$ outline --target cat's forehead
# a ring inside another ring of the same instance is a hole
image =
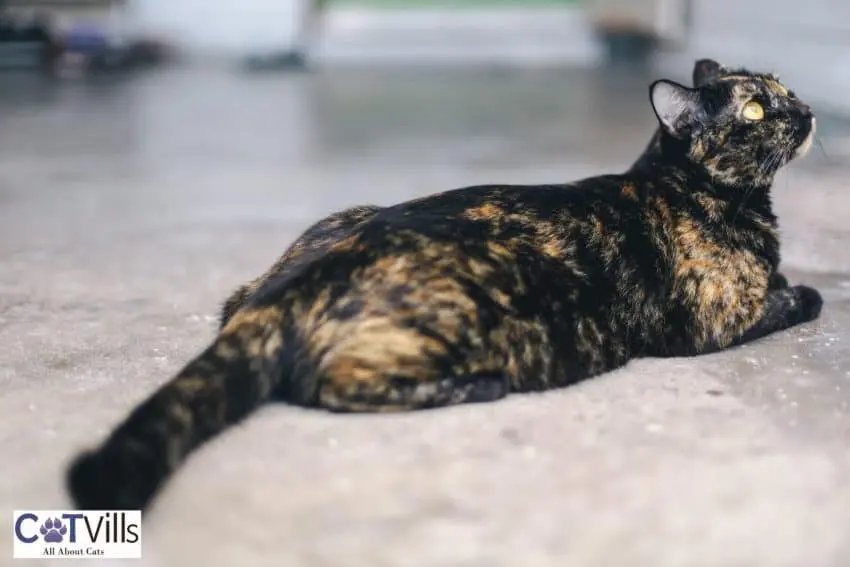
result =
[[[721,78],[720,81],[730,84],[732,92],[736,98],[740,98],[751,97],[758,94],[766,95],[776,99],[787,97],[791,95],[790,91],[782,84],[777,76],[772,74],[762,74],[742,73],[740,74],[730,74]]]

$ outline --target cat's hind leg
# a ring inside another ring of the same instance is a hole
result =
[[[461,370],[446,358],[446,354],[409,346],[403,349],[386,341],[382,344],[370,341],[361,348],[350,348],[328,354],[318,373],[317,403],[322,408],[337,412],[396,412],[472,403],[492,402],[506,396],[511,389],[508,377],[503,371],[490,371],[492,365],[481,366],[475,371]]]
[[[451,377],[435,380],[424,381],[403,377],[384,376],[374,380],[336,379],[328,381],[320,386],[318,403],[322,408],[337,412],[398,412],[471,403],[484,403],[496,401],[504,397],[509,393],[510,385],[505,375],[497,373],[486,373]]]
[[[353,207],[333,214],[317,222],[305,231],[263,275],[240,287],[229,296],[222,306],[219,319],[220,329],[224,327],[236,312],[243,307],[249,297],[263,284],[272,278],[282,278],[302,267],[326,253],[329,248],[350,234],[359,224],[373,218],[382,208],[369,205]]]
[[[384,316],[376,306],[373,313],[367,313],[359,298],[352,300],[325,315],[325,321],[307,336],[306,351],[320,355],[312,360],[315,379],[316,403],[322,408],[342,412],[381,412],[404,411],[462,404],[494,401],[507,395],[512,386],[502,350],[482,336],[478,325],[472,324],[457,301],[448,301],[444,293],[442,306],[426,306],[422,313],[414,314],[403,311]]]

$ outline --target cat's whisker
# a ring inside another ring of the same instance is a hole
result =
[[[784,149],[777,151],[775,160],[773,164],[772,163],[771,173],[776,173],[781,166],[787,163],[790,153],[787,149]]]
[[[786,164],[792,152],[789,149],[785,148],[777,151],[776,161],[772,165],[772,169],[771,173],[776,173],[780,167]]]
[[[815,144],[820,150],[825,158],[828,160],[830,159],[829,156],[826,151],[820,136],[816,135],[813,140]]]
[[[784,161],[786,154],[784,150],[773,150],[759,166],[759,173],[763,175],[768,175],[772,173],[778,165],[779,165]]]
[[[757,187],[756,185],[750,185],[746,191],[733,216],[732,221],[736,220],[739,214],[746,208],[746,204],[753,195]]]

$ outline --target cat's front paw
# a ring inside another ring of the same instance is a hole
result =
[[[771,275],[769,282],[768,289],[772,291],[777,290],[785,289],[789,287],[789,281],[782,273],[776,272]]]
[[[799,314],[801,323],[811,321],[819,317],[822,309],[823,301],[821,294],[816,289],[802,285],[798,285],[790,288],[794,293],[796,304],[795,306]]]

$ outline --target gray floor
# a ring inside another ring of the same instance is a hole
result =
[[[64,507],[60,468],[74,451],[99,439],[125,412],[202,348],[213,337],[217,305],[232,288],[264,270],[305,226],[327,212],[355,203],[387,204],[442,189],[482,182],[555,182],[625,167],[654,127],[644,77],[618,78],[586,71],[349,71],[311,76],[246,76],[211,69],[164,72],[126,82],[45,86],[24,77],[1,77],[0,98],[0,435],[2,534],[7,534],[11,509]],[[850,253],[850,204],[842,155],[830,150],[847,130],[837,116],[820,120],[827,157],[817,152],[784,173],[775,187],[787,271],[795,280],[819,287],[827,300],[822,320],[744,348],[700,359],[646,360],[569,390],[510,398],[504,402],[399,416],[336,416],[284,407],[270,407],[197,453],[164,492],[145,522],[145,565],[473,566],[834,567],[850,565]],[[4,544],[0,564],[11,561]]]

